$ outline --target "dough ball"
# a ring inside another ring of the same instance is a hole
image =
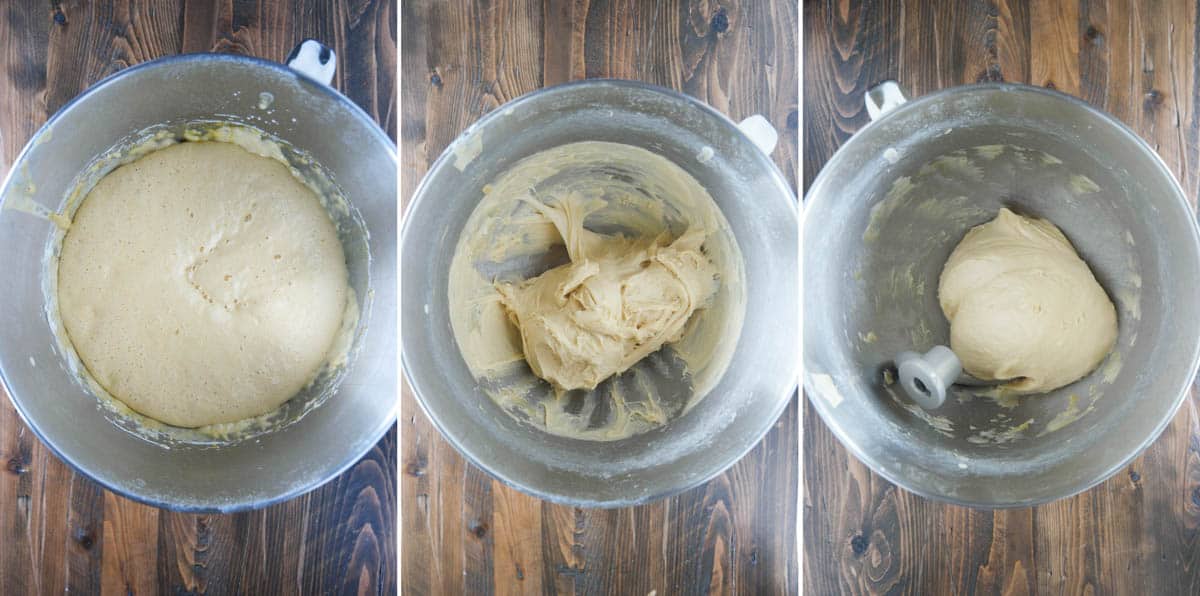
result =
[[[971,229],[951,254],[942,271],[939,287],[940,305],[951,326],[951,346],[970,375],[986,380],[1014,380],[1007,386],[1020,394],[1047,392],[1076,381],[1094,370],[1112,349],[1118,333],[1115,306],[1062,232],[1047,220],[1021,216],[1002,208],[995,220]]]

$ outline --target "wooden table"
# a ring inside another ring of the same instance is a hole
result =
[[[750,594],[795,593],[799,586],[795,539],[798,466],[797,408],[795,400],[766,438],[745,458],[721,476],[696,489],[640,507],[608,510],[581,509],[554,505],[512,490],[467,462],[440,437],[405,390],[402,400],[402,586],[412,594],[554,593],[631,594],[741,593]],[[782,134],[774,159],[795,184],[798,128],[796,42],[797,4],[786,0],[743,2],[643,2],[504,0],[482,4],[459,1],[409,0],[402,4],[402,196],[408,198],[431,162],[471,123],[510,99],[542,87],[586,77],[614,77],[638,79],[684,91],[735,118],[764,113]]]
[[[1078,496],[1038,507],[992,512],[938,504],[894,487],[848,454],[805,401],[804,583],[807,593],[1004,594],[1200,594],[1200,422],[1195,391],[1166,431],[1139,459],[1099,486]],[[1121,119],[1157,149],[1194,202],[1200,182],[1197,145],[1200,128],[1200,80],[1197,76],[1197,8],[1192,2],[1076,2],[957,1],[937,3],[911,0],[878,2],[807,1],[804,10],[804,179],[806,188],[839,145],[868,121],[861,95],[876,82],[896,78],[916,96],[938,89],[977,81],[1004,80],[1052,87],[1079,97]]]
[[[395,509],[396,432],[392,431],[355,466],[317,491],[264,510],[232,515],[180,514],[145,506],[105,491],[58,461],[24,426],[7,398],[0,399],[0,594],[100,593],[243,593],[250,594],[347,592],[393,594],[396,586]],[[147,2],[11,0],[0,13],[0,59],[5,73],[0,83],[0,172],[6,172],[22,146],[47,117],[93,82],[133,64],[165,55],[202,51],[238,52],[281,61],[302,38],[313,37],[331,44],[340,58],[335,83],[395,136],[396,2],[224,2],[165,0]]]

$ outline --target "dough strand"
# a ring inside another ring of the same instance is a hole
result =
[[[619,440],[665,425],[702,401],[722,379],[740,339],[747,293],[744,263],[733,232],[710,193],[682,165],[644,148],[613,142],[583,141],[550,147],[518,160],[481,186],[481,197],[459,234],[446,286],[451,326],[463,360],[487,400],[521,423],[560,437],[601,441]]]
[[[553,384],[558,390],[593,389],[602,381],[624,371],[665,344],[680,340],[692,312],[708,304],[716,292],[716,269],[700,249],[706,234],[692,227],[671,243],[666,234],[647,240],[597,234],[582,227],[587,215],[603,207],[603,201],[587,202],[577,195],[571,195],[550,205],[525,200],[555,225],[565,243],[571,262],[519,283],[497,283],[503,306],[520,332],[525,357],[534,373]]]

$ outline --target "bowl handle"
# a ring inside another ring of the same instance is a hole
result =
[[[336,65],[336,54],[331,48],[314,39],[305,39],[293,49],[285,61],[286,66],[324,85],[329,85],[332,81]]]
[[[865,93],[864,100],[870,120],[874,121],[893,109],[907,102],[907,97],[897,82],[889,79],[870,89]]]
[[[776,146],[778,141],[778,133],[765,117],[757,114],[748,117],[737,124],[741,132],[745,135],[765,154],[770,155]]]

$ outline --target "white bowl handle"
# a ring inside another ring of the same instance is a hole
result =
[[[873,121],[895,108],[907,102],[906,95],[896,81],[889,80],[869,89],[865,95],[864,99],[869,117]]]
[[[759,114],[755,114],[746,118],[737,124],[738,128],[765,154],[770,155],[776,146],[778,141],[778,133],[765,117]]]
[[[287,66],[320,83],[328,85],[332,82],[336,66],[336,54],[332,49],[318,41],[311,39],[306,39],[294,48],[285,61]]]

